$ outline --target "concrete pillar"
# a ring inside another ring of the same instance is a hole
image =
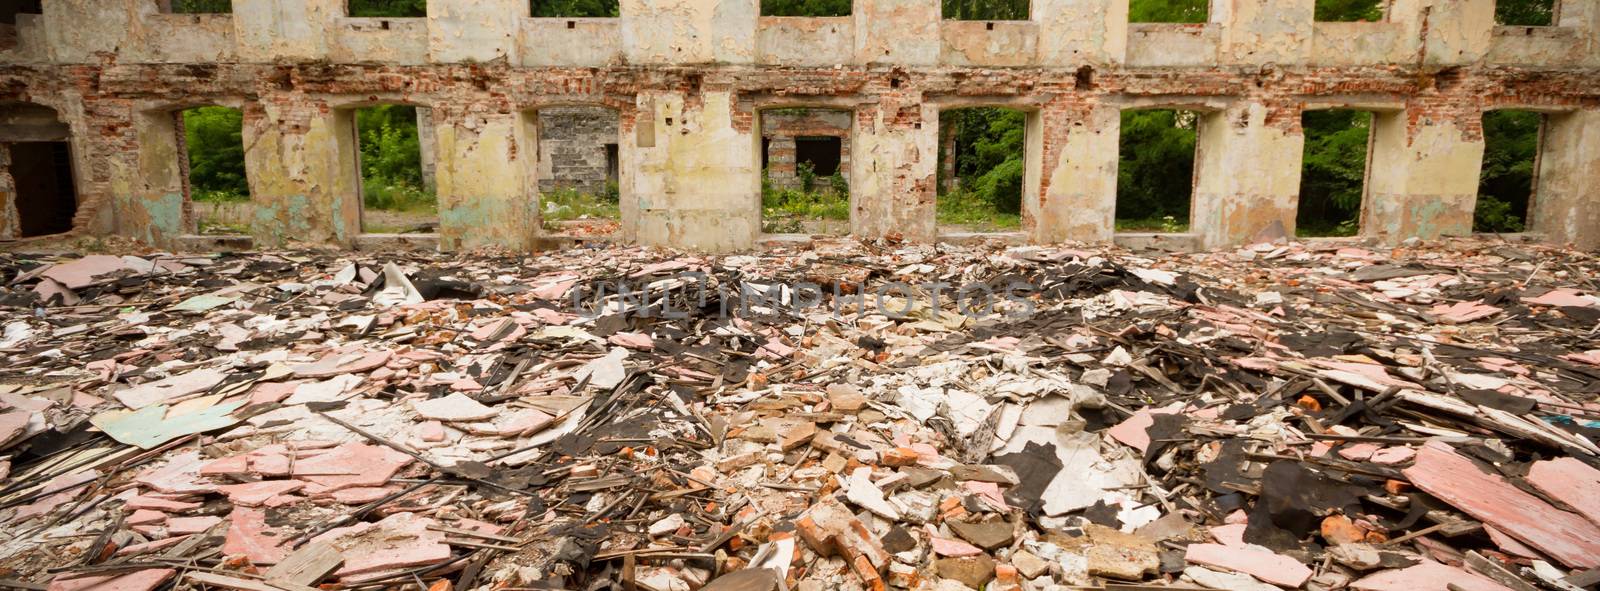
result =
[[[328,36],[336,19],[345,15],[345,0],[233,0],[233,20],[237,45],[236,54],[241,62],[273,62],[280,59],[294,61],[324,59],[328,53]]]
[[[180,156],[175,115],[168,111],[131,112],[134,149],[106,158],[99,165],[108,167],[115,233],[132,237],[156,246],[165,246],[174,238],[186,232],[183,184],[179,162]]]
[[[1058,97],[1043,108],[1039,114],[1042,143],[1040,195],[1030,239],[1038,243],[1053,243],[1065,241],[1106,242],[1113,238],[1117,184],[1120,125],[1120,112],[1117,107],[1076,97]]]
[[[1313,36],[1314,0],[1213,0],[1210,21],[1220,23],[1219,62],[1226,64],[1295,64],[1305,62],[1311,55]]]
[[[758,0],[678,0],[671,2],[652,0],[620,0],[620,6],[623,53],[628,63],[641,65],[722,63],[731,64],[754,63],[756,30],[759,13]]]
[[[419,140],[420,166],[424,190],[437,194],[437,163],[438,157],[436,153],[437,138],[432,109],[425,107],[416,107],[415,112]]]
[[[13,177],[10,172],[11,163],[9,145],[0,141],[0,240],[11,240],[20,237],[20,216],[16,206],[17,193]]]
[[[243,141],[248,148],[245,163],[255,212],[250,229],[258,247],[276,247],[292,242],[350,247],[361,230],[361,200],[354,109],[334,109],[303,96],[281,97],[265,96],[262,101],[246,103],[243,113]]]
[[[1191,213],[1191,232],[1199,235],[1205,248],[1214,248],[1251,242],[1259,236],[1293,235],[1301,172],[1304,138],[1299,126],[1299,108],[1287,106],[1270,106],[1246,99],[1221,111],[1200,114],[1195,160],[1195,187]]]
[[[1531,227],[1533,231],[1543,233],[1548,240],[1558,243],[1569,243],[1586,250],[1600,249],[1600,111],[1588,110],[1570,113],[1551,114],[1547,118],[1542,137]]]
[[[734,94],[730,89],[702,90],[697,98],[678,91],[645,91],[638,94],[637,148],[632,156],[623,155],[623,174],[633,176],[633,199],[637,199],[636,234],[638,243],[655,246],[672,246],[712,252],[728,252],[751,248],[760,232],[760,207],[759,134],[753,128],[752,113],[734,113]],[[625,223],[630,212],[624,209]]]
[[[851,230],[854,235],[865,238],[878,238],[894,234],[913,241],[928,242],[936,237],[935,211],[938,134],[938,113],[936,107],[923,102],[921,93],[879,89],[879,103],[859,106],[855,115],[851,167]]]
[[[855,36],[855,53],[857,62],[864,64],[930,65],[938,64],[942,44],[940,31],[941,7],[939,0],[855,0],[852,12]]]
[[[1423,65],[1436,66],[1465,65],[1479,61],[1487,52],[1490,46],[1494,24],[1494,0],[1392,0],[1389,11],[1388,21],[1402,24],[1404,32],[1401,38],[1422,41],[1421,53]]]
[[[1481,113],[1462,113],[1456,118],[1444,113],[1428,113],[1424,106],[1413,104],[1405,111],[1374,113],[1369,151],[1368,177],[1361,218],[1361,234],[1392,244],[1414,237],[1426,239],[1470,234],[1484,148],[1481,130]]]
[[[1032,17],[1039,27],[1039,65],[1043,67],[1075,67],[1079,65],[1114,65],[1124,62],[1128,38],[1129,0],[1032,0]]]
[[[525,159],[534,157],[525,122],[519,113],[468,112],[462,104],[436,108],[434,113],[439,161],[437,172],[441,248],[446,250],[499,247],[517,250],[533,249],[540,227],[537,192],[533,185],[534,166]]]
[[[468,62],[489,62],[506,58],[512,64],[520,63],[517,50],[517,39],[521,18],[531,14],[528,0],[432,0],[429,4],[428,25],[430,62],[439,63]]]

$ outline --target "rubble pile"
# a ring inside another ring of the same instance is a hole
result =
[[[1464,240],[1381,249],[1340,242],[1257,245],[1221,253],[1173,254],[1069,247],[929,246],[835,240],[724,258],[611,246],[536,255],[291,252],[124,256],[1,255],[0,328],[0,587],[56,591],[425,589],[714,591],[1159,589],[1427,591],[1593,589],[1600,580],[1600,258],[1545,246]]]

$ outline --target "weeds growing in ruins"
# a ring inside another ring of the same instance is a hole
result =
[[[800,188],[777,188],[763,171],[762,181],[763,233],[810,233],[813,226],[825,221],[849,221],[849,194],[848,183],[840,173],[818,178],[811,163],[803,161],[796,165],[796,175],[800,180]]]
[[[609,196],[614,194],[609,187],[614,187],[615,183],[608,184],[608,191],[598,195],[564,187],[545,192],[541,195],[542,217],[548,221],[565,221],[585,219],[615,219],[620,217],[619,205],[616,198]]]

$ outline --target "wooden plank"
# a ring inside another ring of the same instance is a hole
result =
[[[1441,442],[1429,442],[1419,451],[1415,464],[1402,472],[1415,486],[1485,523],[1573,568],[1588,568],[1600,566],[1600,527],[1578,515],[1559,509],[1528,493],[1516,488],[1499,476],[1485,473],[1470,460],[1455,453],[1451,447]]]
[[[283,582],[299,586],[313,586],[340,567],[344,561],[343,556],[332,546],[324,541],[305,545],[265,572],[263,576],[269,582]]]
[[[274,584],[268,582],[229,576],[211,572],[209,571],[187,571],[184,578],[204,585],[232,589],[239,591],[321,591],[314,588],[295,585],[286,583],[282,585]]]

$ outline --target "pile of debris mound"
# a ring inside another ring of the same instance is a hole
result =
[[[1088,247],[938,246],[822,239],[748,255],[708,256],[638,248],[578,248],[534,255],[288,251],[202,255],[0,255],[0,587],[52,591],[403,589],[727,591],[1153,589],[1439,591],[1596,589],[1600,567],[1600,257],[1554,247],[1461,239],[1385,249],[1348,242],[1261,244],[1217,253],[1179,254]]]

